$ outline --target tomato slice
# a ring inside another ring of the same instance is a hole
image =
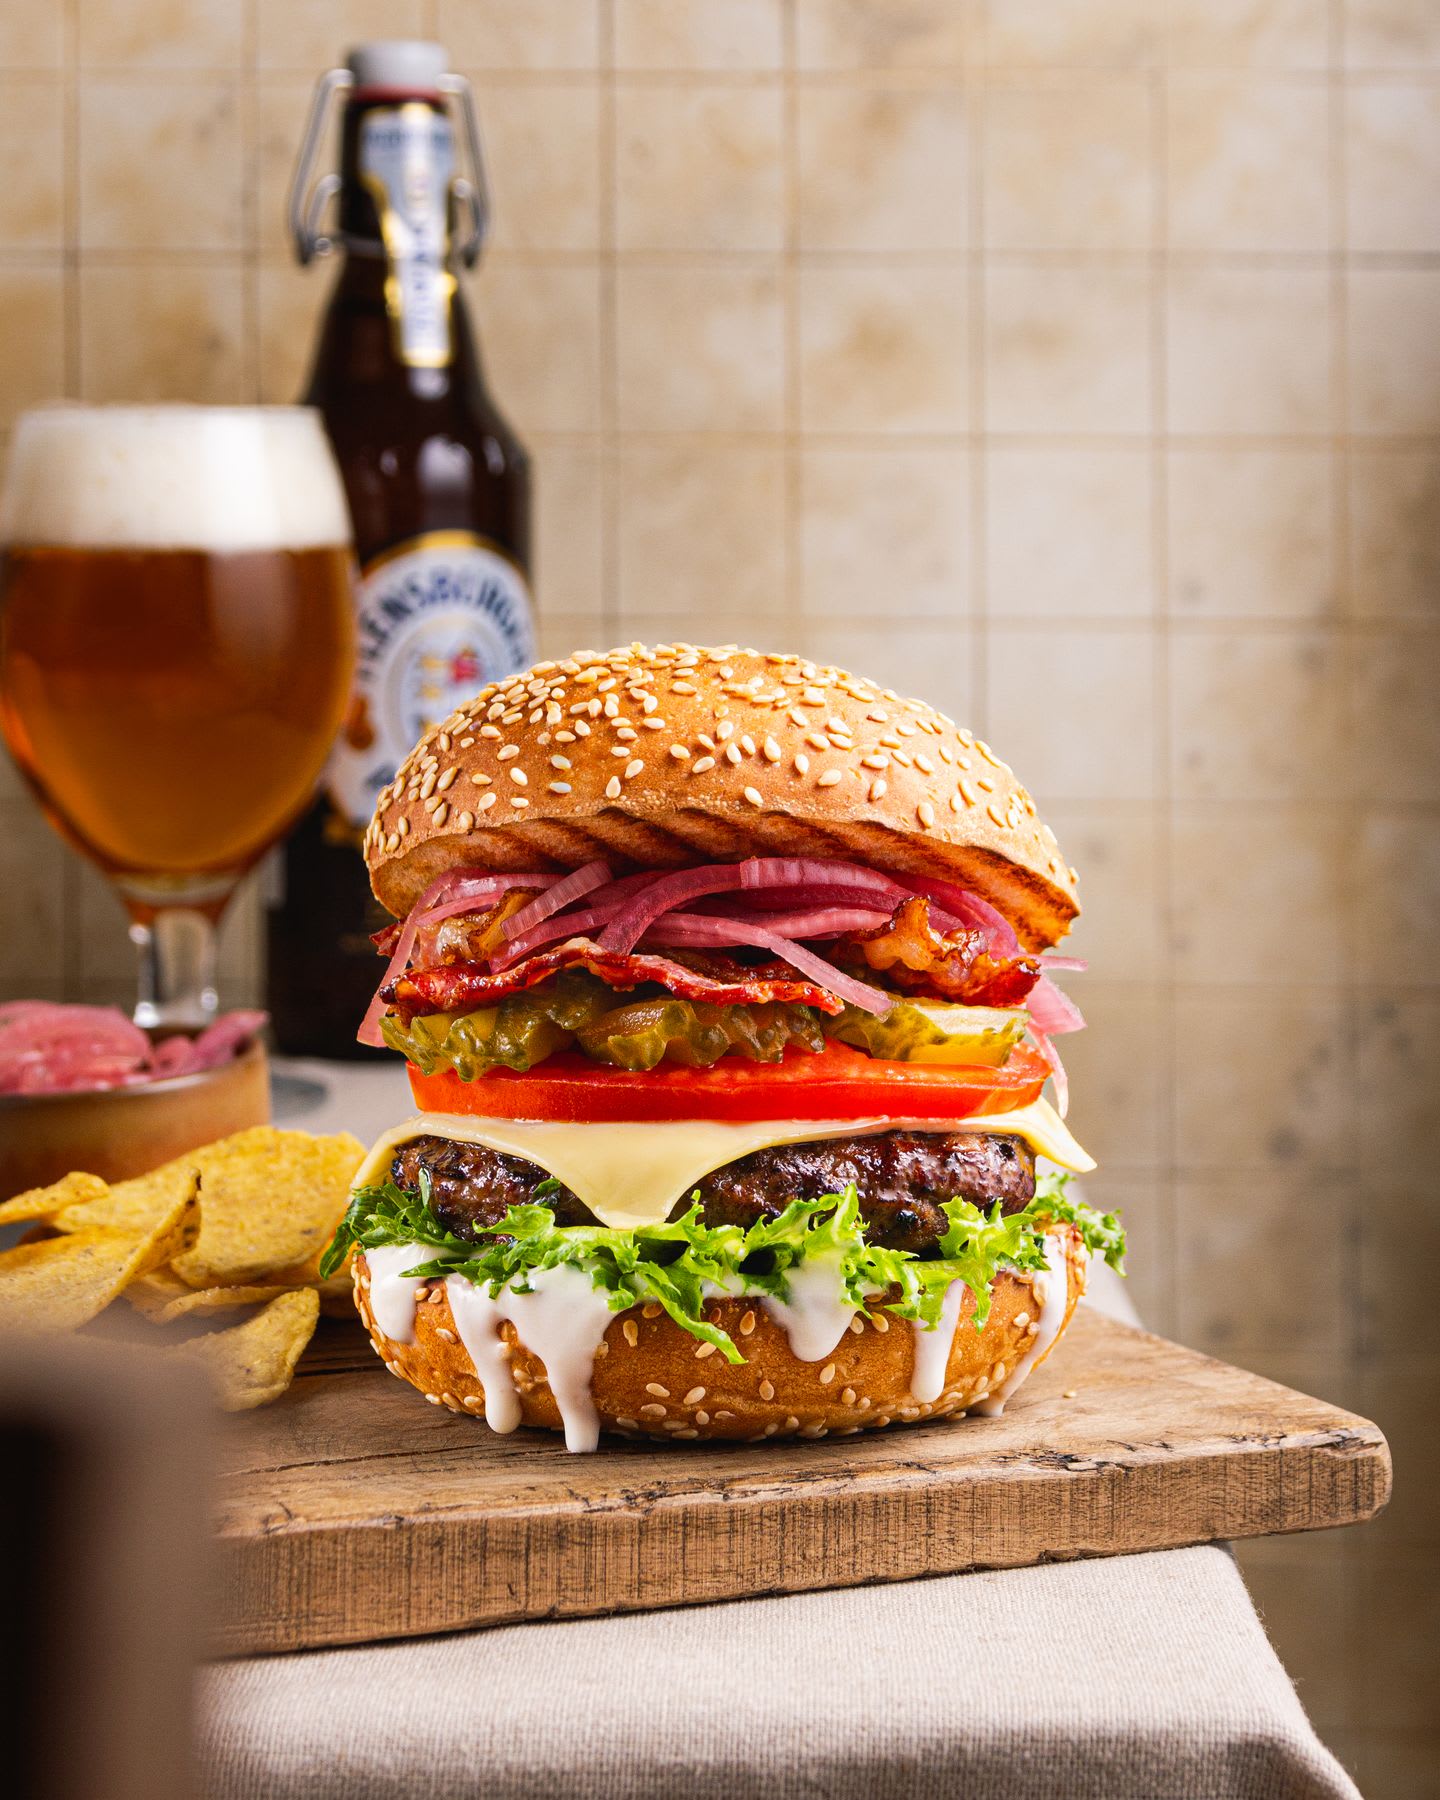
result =
[[[639,1073],[599,1065],[576,1053],[559,1053],[527,1072],[495,1070],[470,1083],[448,1069],[429,1076],[407,1064],[414,1098],[420,1111],[557,1122],[593,1123],[698,1120],[730,1122],[864,1118],[953,1119],[1014,1110],[1039,1098],[1050,1069],[1041,1056],[1027,1047],[1017,1047],[1002,1068],[923,1064],[876,1059],[833,1041],[820,1053],[791,1052],[777,1065],[727,1058],[710,1069],[667,1067]]]

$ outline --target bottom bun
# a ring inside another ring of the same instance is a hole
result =
[[[794,1435],[816,1438],[955,1414],[981,1406],[997,1412],[1060,1339],[1085,1288],[1088,1255],[1074,1229],[1066,1225],[1052,1235],[1064,1247],[1067,1283],[1062,1316],[1057,1297],[1044,1332],[1034,1274],[1002,1270],[992,1285],[990,1314],[982,1330],[973,1328],[974,1296],[966,1290],[937,1398],[919,1401],[914,1394],[916,1327],[879,1307],[856,1313],[837,1345],[819,1361],[802,1361],[793,1353],[788,1333],[755,1297],[708,1301],[704,1316],[728,1332],[747,1360],[737,1365],[672,1321],[655,1302],[612,1314],[595,1353],[587,1413],[591,1427],[635,1438],[759,1440]],[[471,1357],[458,1338],[444,1279],[416,1288],[414,1342],[397,1342],[378,1328],[370,1303],[370,1271],[363,1252],[354,1261],[355,1300],[376,1350],[392,1373],[410,1382],[432,1403],[482,1419],[487,1412],[484,1390]],[[519,1340],[515,1326],[507,1319],[497,1326],[514,1388],[519,1424],[566,1432],[572,1447],[578,1447],[574,1406],[564,1420],[542,1361]]]

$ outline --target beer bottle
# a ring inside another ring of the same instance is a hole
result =
[[[424,729],[485,683],[529,665],[535,654],[529,568],[529,472],[526,454],[487,391],[456,271],[477,256],[484,233],[485,200],[478,128],[468,83],[448,73],[440,45],[399,41],[364,44],[319,83],[292,195],[291,220],[302,262],[333,247],[315,226],[331,196],[338,196],[338,247],[343,258],[326,311],[305,399],[322,412],[345,484],[359,562],[357,675],[353,701],[317,800],[289,839],[268,919],[268,1002],[279,1046],[292,1055],[367,1056],[354,1034],[382,969],[369,935],[389,920],[371,896],[359,844],[380,789]],[[333,96],[343,93],[340,170],[311,187],[310,171]],[[474,179],[458,174],[453,101],[459,105]]]

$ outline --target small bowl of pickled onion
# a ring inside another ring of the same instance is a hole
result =
[[[0,1201],[79,1169],[114,1182],[144,1172],[193,1148],[270,1119],[269,1070],[261,1034],[268,1019],[262,1011],[226,1013],[199,1033],[147,1034],[116,1008],[17,1000],[0,1006]]]

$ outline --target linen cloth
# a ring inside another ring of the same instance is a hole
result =
[[[213,1666],[201,1674],[201,1790],[208,1800],[507,1800],[714,1797],[1017,1800],[1355,1800],[1357,1790],[1313,1732],[1225,1549],[1200,1548],[580,1621],[538,1623],[404,1643],[259,1658]]]
[[[740,1796],[999,1800],[1355,1800],[1356,1788],[1314,1734],[1226,1550],[1208,1547],[588,1620],[532,1624],[405,1642],[215,1664],[201,1674],[200,1766],[206,1800],[501,1800]],[[290,1088],[276,1121],[369,1136],[413,1110],[400,1068],[282,1063]],[[1122,1283],[1094,1281],[1089,1301],[1134,1321]]]

